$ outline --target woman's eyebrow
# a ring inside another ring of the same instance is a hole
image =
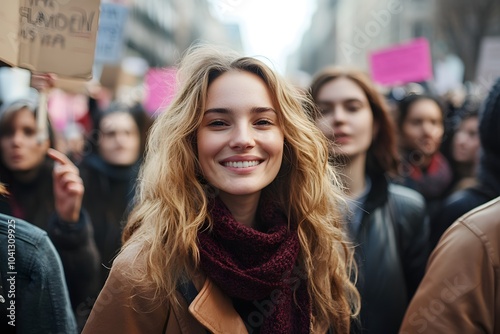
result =
[[[331,105],[337,103],[348,103],[357,102],[361,103],[365,102],[361,99],[356,97],[352,97],[350,98],[342,99],[339,101],[322,100],[318,101],[318,104],[329,105]]]
[[[204,113],[205,115],[208,114],[212,113],[223,114],[227,114],[231,112],[231,110],[226,108],[209,108],[211,109],[207,109]]]
[[[256,113],[268,112],[272,112],[276,113],[276,112],[273,108],[269,107],[253,107],[251,110],[251,112]]]
[[[233,110],[229,108],[210,108],[205,111],[204,114],[216,113],[219,114],[227,114],[232,112]],[[276,113],[276,112],[273,108],[269,107],[253,107],[249,110],[253,113],[272,112]]]

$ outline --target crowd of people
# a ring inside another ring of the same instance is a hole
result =
[[[73,333],[432,333],[475,332],[500,333],[500,294],[498,290],[500,183],[500,78],[485,99],[469,95],[458,108],[431,92],[411,93],[396,101],[383,94],[366,73],[356,68],[330,67],[319,70],[306,91],[293,86],[260,60],[206,45],[192,47],[179,64],[177,93],[170,104],[153,119],[138,105],[116,101],[104,106],[91,95],[86,119],[56,134],[47,115],[40,114],[37,93],[17,98],[2,97],[0,116],[0,233],[9,220],[17,222],[19,243],[17,251],[28,260],[18,262],[20,284],[30,279],[36,282],[25,291],[40,290],[16,301],[23,320],[32,319],[30,325],[56,332]],[[61,147],[56,139],[76,132],[86,143]],[[54,84],[52,75],[34,75],[33,86],[40,89]],[[9,285],[2,256],[0,297],[5,298],[1,288]],[[56,303],[61,305],[50,315],[36,312]],[[42,262],[54,267],[49,278]],[[2,253],[9,238],[2,237]]]

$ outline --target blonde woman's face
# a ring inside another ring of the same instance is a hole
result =
[[[0,135],[0,139],[2,158],[4,165],[10,170],[14,172],[25,172],[30,171],[38,167],[43,161],[50,145],[48,139],[40,143],[37,137],[37,129],[35,115],[28,109],[24,108],[16,112],[12,116],[9,129]]]
[[[337,146],[333,148],[333,154],[340,154],[352,158],[362,155],[366,155],[372,141],[374,129],[374,123],[372,111],[365,93],[355,82],[350,79],[341,77],[328,82],[321,87],[316,98],[316,102],[322,113],[321,117],[317,119],[316,124],[326,137],[335,142]]]
[[[207,181],[218,190],[221,198],[226,204],[237,196],[246,196],[258,198],[262,189],[271,183],[277,175],[280,169],[282,161],[284,141],[284,135],[279,122],[277,112],[267,87],[261,78],[254,74],[242,71],[231,71],[223,74],[212,82],[208,89],[206,106],[201,124],[197,132],[197,142],[198,156],[203,174]]]

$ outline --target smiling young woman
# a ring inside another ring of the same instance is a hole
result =
[[[135,206],[124,232],[125,245],[114,262],[109,278],[95,305],[84,331],[88,333],[118,332],[123,333],[245,333],[326,333],[330,327],[337,333],[348,333],[352,317],[357,313],[359,297],[349,278],[351,274],[352,250],[343,233],[340,208],[343,202],[336,174],[328,162],[328,145],[307,114],[313,109],[312,103],[258,60],[204,46],[193,48],[182,61],[179,72],[180,87],[172,105],[155,121],[150,134]]]
[[[197,133],[197,140],[198,158],[203,175],[208,182],[219,191],[219,196],[238,221],[252,228],[256,223],[255,214],[260,196],[261,190],[271,183],[278,173],[282,164],[284,137],[269,91],[264,82],[257,74],[241,71],[233,71],[222,74],[219,78],[215,79],[208,89],[206,110]]]

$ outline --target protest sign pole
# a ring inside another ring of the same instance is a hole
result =
[[[39,96],[38,110],[37,117],[38,140],[39,143],[41,143],[48,139],[48,132],[47,121],[48,117],[47,112],[48,92],[48,88],[45,88],[40,91]]]

